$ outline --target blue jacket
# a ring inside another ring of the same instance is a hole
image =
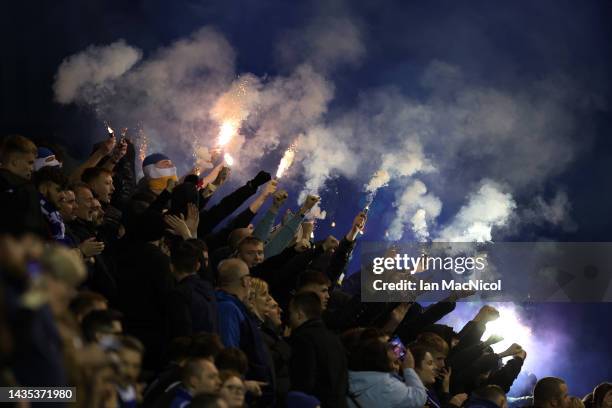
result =
[[[402,408],[419,408],[423,407],[427,399],[427,393],[426,389],[413,369],[408,368],[404,370],[404,382],[390,373],[370,371],[349,371],[349,392],[348,403],[349,407],[372,407],[391,408],[395,407]]]
[[[235,296],[223,291],[216,291],[219,329],[219,334],[223,343],[227,347],[239,348],[247,355],[249,366],[246,375],[246,379],[268,382],[269,386],[264,388],[262,399],[268,397],[273,399],[275,382],[273,367],[273,362],[256,321],[244,304]]]
[[[174,398],[168,408],[185,408],[189,406],[193,397],[184,387],[180,386],[176,388]]]

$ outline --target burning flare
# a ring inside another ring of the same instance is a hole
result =
[[[224,155],[224,159],[226,163],[228,166],[232,166],[234,162],[234,160],[232,156],[228,153],[225,153]]]
[[[222,147],[228,144],[235,134],[237,129],[235,124],[231,121],[224,121],[220,127],[219,135],[218,146]]]
[[[276,174],[276,179],[281,178],[287,169],[292,165],[295,155],[295,144],[292,144],[285,152],[279,164]]]

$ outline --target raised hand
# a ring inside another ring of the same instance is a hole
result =
[[[198,234],[197,233],[199,222],[199,211],[196,205],[192,203],[188,203],[187,208],[187,216],[185,221],[191,233],[191,236],[194,237]]]
[[[166,215],[164,218],[165,223],[170,227],[166,231],[174,235],[180,236],[184,239],[188,239],[192,238],[191,232],[184,219],[183,215],[181,213],[180,217],[175,215]]]
[[[484,305],[479,311],[473,320],[481,323],[485,323],[496,320],[500,316],[499,311],[493,307],[488,305]]]
[[[320,197],[313,195],[308,195],[300,210],[300,214],[304,215],[310,211],[320,200]]]
[[[278,190],[274,193],[273,198],[273,207],[277,209],[278,210],[288,198],[288,194],[286,190]]]

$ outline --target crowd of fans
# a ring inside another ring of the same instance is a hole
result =
[[[486,323],[500,316],[495,308],[485,305],[460,332],[436,322],[455,308],[455,302],[466,293],[454,293],[446,299],[425,308],[415,301],[403,303],[362,303],[358,292],[341,280],[368,214],[358,213],[344,235],[316,240],[308,214],[320,199],[309,195],[298,210],[286,212],[276,223],[289,195],[264,170],[212,206],[208,202],[231,173],[222,160],[204,177],[196,171],[179,179],[172,160],[159,152],[146,157],[142,163],[143,179],[136,180],[136,154],[130,140],[113,136],[98,144],[87,161],[68,170],[60,156],[22,136],[5,136],[0,149],[0,228],[0,328],[1,386],[75,387],[78,407],[306,407],[507,408],[509,404],[545,408],[612,408],[612,383],[602,383],[583,399],[570,397],[564,380],[553,377],[540,378],[527,398],[511,401],[506,396],[528,355],[518,343],[497,354],[490,347],[501,339],[495,336],[482,341]],[[259,212],[258,223],[250,224]]]

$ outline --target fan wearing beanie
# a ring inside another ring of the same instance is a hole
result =
[[[178,181],[177,172],[176,168],[170,159],[162,153],[155,153],[146,157],[143,162],[143,172],[150,190],[156,194],[161,193],[166,187],[169,180]]]

